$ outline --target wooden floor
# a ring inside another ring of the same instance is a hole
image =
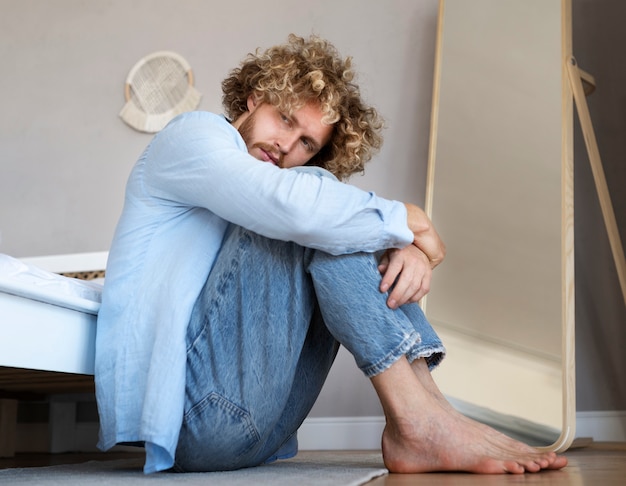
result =
[[[626,443],[594,443],[587,447],[571,450],[565,453],[569,460],[569,466],[559,471],[549,471],[521,476],[513,475],[498,475],[494,476],[453,473],[419,474],[391,474],[377,478],[367,483],[367,486],[447,485],[451,486],[516,484],[562,486],[596,486],[626,485]],[[0,459],[0,469],[14,467],[32,467],[85,462],[91,460],[103,460],[135,457],[142,454],[120,453],[95,454],[19,454],[12,458]],[[338,456],[342,453],[337,451]]]

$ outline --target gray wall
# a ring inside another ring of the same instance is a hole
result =
[[[414,2],[407,0],[378,1],[328,0],[306,3],[291,0],[275,0],[270,9],[252,1],[213,2],[198,0],[91,0],[0,0],[0,55],[4,62],[0,83],[3,110],[0,116],[0,139],[2,170],[0,185],[0,251],[19,256],[107,250],[121,206],[124,183],[134,161],[151,137],[128,128],[117,116],[123,105],[123,85],[130,68],[143,56],[161,49],[174,50],[185,57],[194,70],[197,88],[204,96],[199,109],[221,112],[220,80],[250,51],[284,41],[291,31],[305,36],[314,31],[333,40],[343,53],[354,56],[365,96],[376,104],[388,120],[389,134],[383,154],[373,163],[366,178],[354,180],[383,194],[415,202],[423,200],[423,173],[426,163],[436,0]]]
[[[199,109],[221,112],[221,80],[249,51],[283,42],[291,31],[304,36],[314,32],[332,40],[344,55],[353,55],[364,96],[375,104],[387,121],[386,143],[380,155],[369,165],[366,176],[355,176],[351,182],[387,197],[423,204],[424,196],[437,8],[437,0],[367,0],[322,0],[307,3],[296,0],[273,0],[270,8],[249,0],[214,2],[198,0],[0,0],[0,56],[5,66],[0,77],[0,222],[0,251],[16,257],[107,250],[123,202],[123,189],[131,166],[152,136],[131,130],[117,116],[124,103],[123,84],[130,69],[141,57],[158,50],[174,50],[186,58],[194,71],[197,89],[204,95]],[[381,414],[374,392],[346,353],[341,353],[338,366],[313,414],[344,416]]]
[[[156,50],[171,49],[183,55],[193,67],[197,89],[204,95],[199,109],[221,112],[219,82],[248,51],[282,42],[290,31],[303,35],[316,32],[332,40],[343,53],[354,57],[365,97],[377,106],[388,122],[385,146],[363,177],[353,177],[353,183],[388,197],[422,204],[424,197],[437,10],[437,0],[320,0],[306,3],[295,0],[274,0],[269,9],[249,0],[214,2],[195,0],[0,0],[0,58],[3,66],[0,83],[0,252],[19,257],[52,254],[107,250],[121,207],[125,181],[132,164],[150,138],[129,128],[116,116],[123,105],[123,83],[131,67],[142,57]],[[578,410],[626,410],[624,369],[625,315],[584,152],[578,142],[576,156],[576,198],[578,358]],[[625,4],[620,0],[574,0],[575,49],[581,66],[598,77],[599,89],[589,100],[620,224],[624,236],[626,195],[616,193],[625,180],[624,151],[624,65],[614,61],[626,40],[618,20],[626,18]],[[381,414],[375,395],[344,352],[313,415],[352,416]]]

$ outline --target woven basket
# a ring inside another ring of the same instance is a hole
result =
[[[128,125],[139,131],[149,133],[155,133],[159,131],[178,114],[196,109],[200,102],[202,96],[193,86],[193,73],[188,63],[182,56],[170,51],[158,51],[143,58],[132,68],[128,75],[124,88],[126,102],[119,115]]]

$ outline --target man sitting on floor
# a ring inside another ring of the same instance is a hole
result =
[[[342,59],[331,44],[315,36],[307,40],[290,35],[289,42],[249,56],[223,83],[225,117],[203,112],[183,113],[154,137],[134,167],[127,185],[125,204],[110,251],[97,336],[96,383],[101,425],[100,448],[107,449],[118,443],[143,442],[147,450],[146,473],[172,468],[179,471],[212,471],[248,467],[297,454],[296,432],[317,398],[341,342],[349,350],[379,396],[387,421],[381,442],[386,467],[393,472],[458,470],[482,473],[531,472],[565,466],[566,459],[524,445],[460,415],[446,401],[431,378],[430,370],[441,361],[445,349],[416,303],[429,289],[432,269],[444,258],[444,246],[427,217],[418,207],[378,197],[339,181],[362,168],[381,143],[381,120],[375,110],[363,102],[353,76],[350,59]]]

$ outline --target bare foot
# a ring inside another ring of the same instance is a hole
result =
[[[423,369],[413,371],[406,360],[401,359],[389,369],[372,379],[386,414],[387,422],[382,439],[383,458],[386,466],[391,472],[412,473],[442,471],[461,471],[485,474],[537,472],[543,469],[558,469],[567,465],[567,459],[552,452],[544,452],[512,439],[483,424],[474,421],[462,415],[452,408],[433,383],[424,383]]]
[[[464,421],[471,427],[477,428],[479,432],[484,435],[486,439],[495,444],[499,444],[511,450],[534,455],[540,454],[540,457],[547,453],[549,458],[548,462],[540,461],[541,469],[559,469],[567,465],[567,459],[563,456],[558,456],[548,451],[540,450],[513,439],[490,427],[482,423],[473,420],[457,411],[446,399],[439,389],[434,381],[426,363],[424,359],[420,359],[415,361],[411,364],[411,368],[422,385],[440,405],[440,406],[452,416]],[[555,457],[554,462],[550,462],[553,456]]]
[[[382,444],[385,465],[391,472],[404,473],[412,473],[442,471],[461,471],[486,474],[537,472],[543,469],[559,469],[567,464],[566,458],[557,456],[554,452],[542,452],[511,439],[485,426],[461,417],[455,416],[441,408],[436,412],[429,410],[417,423],[400,420],[390,420],[383,433]],[[485,433],[485,428],[493,432]]]

